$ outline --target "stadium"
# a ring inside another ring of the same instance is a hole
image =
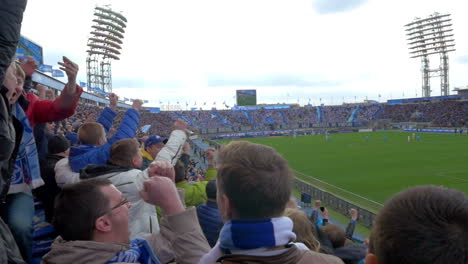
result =
[[[368,239],[379,215],[389,201],[403,190],[422,185],[431,185],[468,193],[468,88],[460,88],[450,91],[448,76],[448,53],[454,51],[453,35],[450,28],[451,24],[450,15],[435,13],[423,19],[418,18],[405,26],[411,58],[422,59],[422,80],[421,97],[396,97],[386,100],[366,100],[335,104],[309,103],[264,103],[267,96],[254,89],[240,89],[228,96],[236,99],[232,107],[218,101],[210,109],[206,109],[206,102],[190,107],[178,102],[172,105],[147,106],[152,96],[117,97],[113,90],[112,64],[124,55],[122,48],[127,20],[121,13],[105,6],[94,8],[91,32],[86,44],[86,82],[77,81],[78,96],[72,114],[57,120],[43,122],[40,132],[36,132],[39,122],[29,121],[37,149],[35,156],[48,157],[47,146],[39,142],[41,138],[58,136],[66,139],[70,148],[100,148],[100,143],[84,143],[80,130],[88,124],[102,124],[105,141],[127,133],[121,140],[128,138],[137,140],[141,160],[150,156],[150,144],[161,145],[160,151],[172,143],[175,131],[183,130],[185,137],[172,159],[183,152],[187,157],[184,169],[184,188],[203,183],[204,202],[209,203],[208,186],[217,156],[223,147],[232,142],[245,141],[271,147],[285,159],[291,172],[294,176],[291,194],[298,207],[318,229],[329,222],[348,232],[349,225],[353,224],[353,231],[348,238],[351,244],[367,250]],[[20,36],[16,51],[16,65],[27,65],[32,57],[36,63],[30,77],[23,66],[23,75],[30,78],[30,89],[26,92],[43,100],[54,102],[69,92],[69,84],[62,79],[70,74],[67,68],[54,69],[44,61],[43,44],[35,42],[24,36]],[[63,227],[53,225],[44,198],[44,190],[31,188],[34,199],[34,229],[30,263],[41,263],[53,247],[57,236]],[[84,181],[84,172],[95,163],[89,162],[77,170],[66,155],[67,165],[78,180],[61,185],[57,176],[52,177],[56,194],[68,184]],[[432,94],[429,78],[440,77],[440,95]],[[440,56],[440,67],[431,70],[427,57]],[[140,166],[129,166],[149,174],[150,168],[159,156],[157,152],[150,159],[146,171]],[[110,144],[94,157],[111,152],[118,140]],[[122,203],[112,207],[109,212],[128,203],[137,208],[129,198],[123,197]],[[203,204],[186,198],[181,202],[188,207]],[[112,157],[103,162],[96,160],[96,165],[111,166]],[[132,184],[133,180],[119,184],[112,182],[125,195],[121,187]],[[161,208],[158,208],[156,226],[162,225]],[[177,173],[179,155],[171,167]],[[176,175],[171,175],[176,187],[181,189]],[[12,187],[21,175],[15,173]],[[179,256],[171,255],[168,260],[174,261]],[[24,166],[25,162],[16,162],[16,167]],[[343,263],[364,263],[362,256],[356,262]],[[435,24],[439,33],[426,33],[435,29]],[[58,175],[59,171],[55,166],[52,173]],[[356,209],[358,216],[349,215]],[[325,254],[334,255],[321,250],[315,250]],[[130,116],[133,109],[139,113]],[[21,246],[19,253],[25,258]],[[153,223],[149,219],[151,228],[153,234]],[[139,197],[143,204],[147,200]]]

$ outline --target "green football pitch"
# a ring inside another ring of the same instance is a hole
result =
[[[399,132],[373,132],[365,133],[332,134],[330,140],[326,142],[325,135],[289,137],[277,137],[242,139],[257,143],[271,146],[281,153],[288,161],[296,176],[301,179],[372,211],[376,212],[386,200],[396,193],[411,186],[430,184],[441,185],[468,193],[468,135],[418,133],[413,138],[413,133]],[[408,135],[412,141],[408,143]]]

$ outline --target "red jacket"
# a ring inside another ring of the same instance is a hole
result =
[[[29,101],[28,109],[27,109],[26,113],[32,128],[37,124],[56,121],[60,121],[73,115],[78,104],[79,99],[83,91],[81,87],[77,85],[76,88],[77,90],[75,95],[69,96],[63,93],[57,98],[54,101],[50,100],[40,100],[35,94],[31,93],[26,94]],[[64,102],[68,102],[70,101],[72,102],[71,107],[67,107],[63,106]]]

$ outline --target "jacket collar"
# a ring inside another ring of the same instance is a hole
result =
[[[142,157],[147,159],[151,161],[153,161],[154,160],[150,153],[148,153],[143,147],[141,150]]]

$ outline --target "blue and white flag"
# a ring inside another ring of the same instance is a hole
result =
[[[52,77],[64,77],[64,73],[60,70],[53,69],[52,72]]]
[[[48,72],[52,73],[53,70],[51,65],[49,65],[41,64],[38,69],[39,71],[44,72]]]
[[[146,126],[142,126],[140,130],[142,130],[140,131],[144,133],[148,133],[148,132],[151,127],[151,125],[144,125]]]

